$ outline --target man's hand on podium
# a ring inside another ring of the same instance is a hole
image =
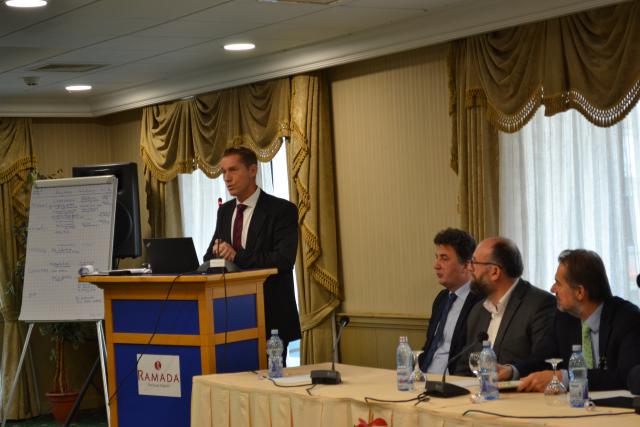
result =
[[[235,250],[229,243],[225,242],[220,239],[216,239],[216,240],[213,246],[213,256],[215,257],[222,258],[228,261],[233,262],[235,258],[236,254]]]

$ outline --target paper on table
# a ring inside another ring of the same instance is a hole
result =
[[[631,397],[635,396],[627,390],[612,390],[608,391],[590,391],[588,396],[592,399],[601,399],[621,396],[626,397]]]
[[[284,386],[307,385],[311,385],[311,379],[309,373],[304,375],[286,376],[284,377],[272,379],[278,385]]]
[[[457,385],[461,387],[468,387],[477,386],[478,384],[478,379],[474,378],[470,378],[468,379],[464,379],[450,382],[453,384]]]
[[[499,389],[503,390],[516,389],[521,381],[518,380],[511,381],[499,381],[497,384]],[[459,386],[467,388],[479,385],[478,380],[474,378],[469,378],[471,379],[466,379],[462,380],[454,381],[452,383]]]

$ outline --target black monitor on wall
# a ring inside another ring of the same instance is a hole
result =
[[[114,175],[118,180],[117,198],[113,250],[113,259],[132,258],[141,256],[141,238],[140,215],[138,191],[138,176],[136,163],[117,163],[111,164],[76,166],[72,168],[73,177],[81,177],[107,175]]]

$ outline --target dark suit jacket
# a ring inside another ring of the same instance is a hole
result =
[[[599,345],[600,361],[594,361],[598,368],[588,370],[588,377],[590,390],[600,390],[623,389],[627,387],[627,376],[635,364],[640,364],[640,311],[636,305],[618,297],[612,297],[605,301],[602,309],[599,333]],[[558,367],[566,370],[572,351],[572,344],[581,344],[581,321],[572,315],[556,310],[552,330],[545,338],[539,352],[527,361],[515,364],[522,376],[539,370],[550,369],[550,365],[543,361],[551,357],[558,357],[564,359]]]
[[[458,354],[463,348],[466,342],[467,322],[467,317],[471,309],[482,297],[474,292],[469,292],[455,325],[449,352],[450,357]],[[433,303],[432,309],[432,313],[427,332],[426,341],[423,347],[423,352],[419,357],[419,364],[422,371],[425,372],[429,369],[425,362],[426,353],[434,337],[439,319],[447,301],[449,291],[444,288],[436,297]]]
[[[640,365],[636,365],[629,373],[627,379],[627,384],[628,388],[631,393],[636,395],[640,395]]]
[[[535,287],[521,278],[516,284],[503,315],[493,347],[495,353],[500,364],[512,364],[516,361],[526,359],[539,348],[552,323],[555,306],[555,297],[551,294]],[[478,303],[472,308],[467,320],[467,344],[476,341],[479,333],[487,331],[491,318],[490,314],[484,307],[482,303]],[[481,342],[477,342],[475,346],[459,359],[454,372],[459,375],[469,375],[470,371],[468,367],[468,353],[482,350]]]
[[[294,294],[293,273],[298,241],[297,212],[295,205],[288,201],[270,195],[261,190],[258,200],[250,221],[245,248],[238,250],[234,262],[242,269],[277,268],[278,273],[267,278],[264,285],[265,321],[268,338],[271,329],[278,329],[280,338],[287,342],[301,338],[299,318]],[[212,258],[212,247],[217,238],[229,243],[232,241],[231,232],[232,217],[236,206],[236,200],[232,199],[219,207],[215,232],[204,259],[205,261]]]

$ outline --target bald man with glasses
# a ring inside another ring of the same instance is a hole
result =
[[[500,380],[519,379],[519,374],[512,364],[517,361],[527,359],[541,344],[544,336],[549,332],[553,319],[555,308],[555,299],[552,294],[537,288],[521,278],[523,267],[521,253],[513,241],[502,237],[493,237],[482,241],[477,247],[471,262],[471,291],[484,294],[485,298],[472,309],[467,320],[467,343],[471,344],[481,332],[486,332],[498,359]],[[458,374],[470,374],[467,354],[460,357],[454,372]],[[479,342],[469,352],[480,351],[482,346]]]

